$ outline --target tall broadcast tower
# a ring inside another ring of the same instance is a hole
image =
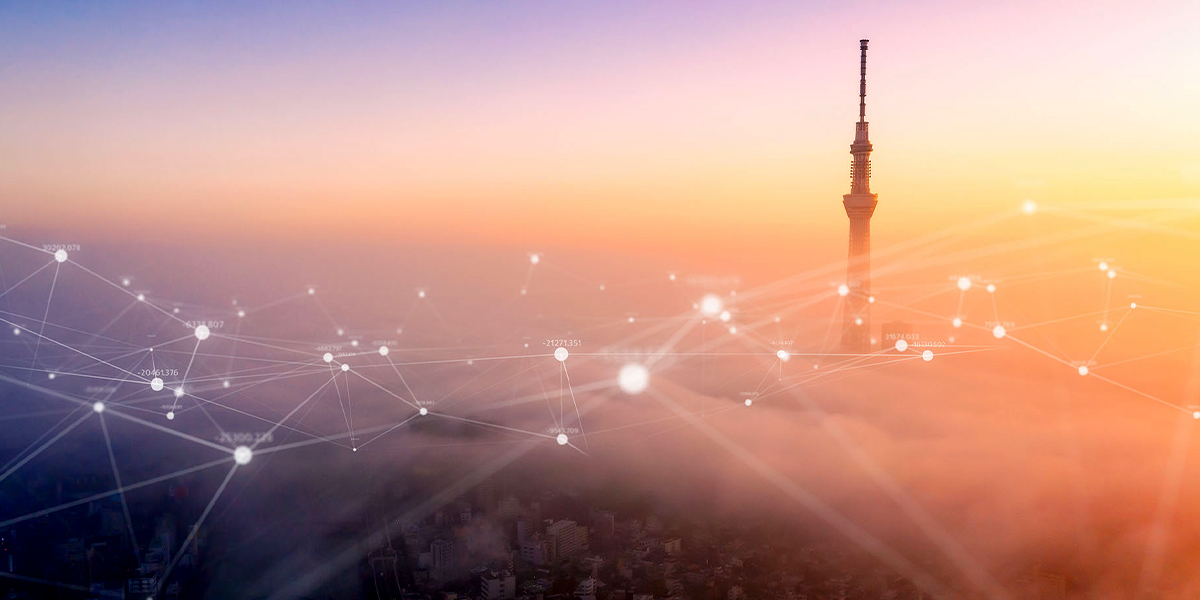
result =
[[[843,196],[843,203],[850,223],[846,285],[850,292],[845,296],[842,340],[842,351],[849,353],[865,353],[871,351],[870,334],[870,220],[877,204],[877,194],[871,193],[869,183],[871,170],[870,155],[872,148],[868,134],[868,124],[865,119],[866,61],[868,40],[864,39],[860,41],[860,95],[859,120],[856,124],[854,141],[849,149],[853,157],[851,169],[851,192]]]

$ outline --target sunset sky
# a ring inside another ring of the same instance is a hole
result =
[[[646,3],[640,2],[218,3],[85,3],[56,8],[34,3],[6,3],[0,10],[0,185],[7,225],[71,232],[84,238],[171,239],[210,236],[471,242],[596,247],[687,248],[737,244],[748,227],[763,247],[795,245],[800,224],[807,238],[841,238],[857,90],[858,39],[870,38],[868,116],[875,145],[873,189],[881,194],[874,227],[887,239],[1018,206],[1023,199],[1070,204],[1200,196],[1200,117],[1197,112],[1200,5],[1193,2],[1044,2],[966,3],[906,2]]]

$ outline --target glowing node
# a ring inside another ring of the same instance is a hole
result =
[[[812,367],[815,370],[819,368],[819,365],[817,364],[813,364]]]
[[[388,346],[380,346],[378,350],[378,351],[381,356],[388,356],[390,350]]]
[[[425,407],[421,407],[419,410],[419,415],[424,416],[428,414],[428,409]]]
[[[676,274],[672,273],[670,273],[668,277],[670,281],[675,281],[676,279]]]
[[[473,366],[473,359],[468,359],[465,363],[469,366]]]
[[[855,325],[860,326],[863,324],[863,319],[859,317],[855,319]]]
[[[837,289],[838,295],[843,297],[848,295],[850,291],[848,285],[844,284],[840,284]]]
[[[1132,302],[1130,305],[1131,310],[1132,309],[1136,309],[1137,308],[1137,304],[1136,302]]]
[[[1078,371],[1079,375],[1084,376],[1088,374],[1089,370],[1087,366],[1086,365],[1082,365],[1078,367]]]
[[[568,435],[560,433],[557,436],[556,440],[559,445],[566,445],[568,442]]]
[[[123,278],[121,284],[122,282],[122,286],[127,287],[131,285],[131,280],[127,278]]]
[[[315,295],[315,288],[310,287],[307,289],[307,293],[310,295]]]
[[[725,310],[720,313],[718,317],[721,321],[725,322],[729,322],[732,316],[729,310]]]
[[[872,295],[868,297],[868,302],[870,303],[874,303],[876,300],[876,298]]]
[[[560,362],[565,362],[569,355],[569,351],[564,347],[558,347],[554,352],[554,358]]]
[[[728,330],[731,335],[735,335],[737,333],[737,329],[736,326],[730,326]]]
[[[527,295],[527,290],[526,288],[522,288],[520,291],[520,294],[524,296],[525,295]]]
[[[323,361],[327,363],[331,363],[333,359],[333,357],[332,353],[326,352],[322,357]]]
[[[630,363],[623,366],[620,370],[618,376],[618,384],[621,390],[628,394],[634,395],[642,392],[648,387],[649,381],[649,373],[644,365],[634,363]]]
[[[744,402],[745,406],[749,407],[752,406],[753,402],[752,399],[747,398]]]
[[[606,290],[606,286],[604,284],[600,284],[598,289],[603,292],[604,291]]]
[[[150,384],[152,391],[160,391],[164,389],[164,383],[162,379],[158,377],[156,377],[151,380]]]
[[[249,447],[245,446],[238,446],[233,452],[233,456],[236,464],[241,465],[246,465],[251,461],[253,453]]]
[[[776,352],[776,355],[780,361],[787,362],[790,358],[790,354],[785,350],[781,349]]]
[[[352,340],[351,343],[352,347],[357,347],[359,344],[359,340],[355,339],[356,340]]]
[[[963,324],[963,320],[961,318],[957,317],[952,320],[952,326],[955,328],[961,328]]]
[[[530,257],[530,263],[534,265],[538,264],[540,260],[540,258],[538,254],[532,254]]]
[[[174,310],[172,311],[174,314],[178,314],[180,311],[181,310],[177,307],[172,309]]]
[[[56,378],[56,374],[54,373],[49,373],[48,375],[48,379],[52,380]]]
[[[999,339],[1005,337],[1006,331],[1003,326],[998,325],[993,328],[992,333],[995,338]]]
[[[1104,332],[1108,330],[1109,328],[1107,323],[1101,323],[1099,329],[1100,327],[1100,331]]]
[[[222,387],[225,388],[230,388],[231,384],[229,380],[224,380],[222,383]]]
[[[1022,205],[1022,212],[1027,215],[1032,215],[1036,213],[1038,209],[1037,203],[1031,199],[1026,199]]]
[[[145,295],[141,293],[140,292],[137,296],[137,300],[140,301],[145,301]]]
[[[347,363],[343,363],[340,368],[344,372],[349,371],[351,366]]]
[[[339,336],[343,336],[344,334],[345,333],[343,328],[339,328],[336,330],[336,334]]]
[[[900,339],[895,342],[895,347],[896,351],[900,352],[904,352],[908,349],[908,345],[907,341],[903,339]]]
[[[951,344],[955,343],[955,339],[954,336],[950,336],[947,341]]]
[[[988,284],[986,287],[986,291],[989,293],[994,293],[996,290],[996,286],[993,284]]]
[[[708,294],[701,299],[700,306],[701,313],[707,317],[714,317],[720,314],[723,309],[723,302],[720,297],[714,294]]]
[[[627,319],[628,324],[629,323],[633,323],[635,322],[635,318],[631,316]]]
[[[420,290],[419,292],[418,290],[418,298],[420,298],[422,299],[426,297],[426,293],[424,290]]]
[[[1099,270],[1102,271],[1108,271],[1109,269],[1108,263],[1105,261],[1101,261],[1098,265]]]
[[[180,398],[180,397],[184,396],[185,392],[184,388],[181,385],[173,390],[173,393],[176,398]]]
[[[236,315],[240,318],[245,318],[246,314],[245,310],[238,310]]]
[[[97,401],[92,406],[93,411],[97,413],[102,413],[105,409],[105,405],[103,402]]]
[[[166,418],[169,420],[174,420],[176,414],[172,411],[168,411],[170,412],[166,413]]]
[[[352,450],[353,452],[357,452],[357,447],[353,447]]]
[[[195,337],[199,340],[202,341],[208,338],[211,334],[210,329],[204,325],[200,325],[195,328],[194,333]]]
[[[779,316],[775,316],[774,318],[774,322],[776,323],[780,323],[781,321],[781,317]]]
[[[1193,412],[1193,418],[1196,419],[1200,419],[1200,411],[1197,411]]]
[[[1107,276],[1110,280],[1116,277],[1116,271],[1112,269],[1111,269],[1107,271]]]
[[[959,278],[957,282],[957,287],[962,291],[966,291],[971,287],[972,283],[969,278],[964,276]]]
[[[931,350],[926,350],[922,352],[922,359],[927,362],[932,360],[934,355]]]
[[[12,331],[13,333],[13,335],[20,335],[21,331],[20,328],[16,327],[14,327]]]

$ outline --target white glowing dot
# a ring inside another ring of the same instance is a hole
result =
[[[965,291],[971,287],[972,283],[969,278],[964,276],[959,278],[957,282],[957,286],[960,290]]]
[[[524,343],[524,348],[528,349],[529,345],[528,343]]]
[[[1002,338],[1006,335],[1006,330],[1003,326],[997,325],[992,329],[993,336],[997,338],[997,339]]]
[[[390,350],[388,346],[380,346],[378,350],[378,351],[381,356],[388,356]]]
[[[781,321],[781,317],[779,316],[775,316],[774,318],[774,322],[776,323],[780,323]]]
[[[418,291],[418,297],[423,299],[424,298],[426,297],[426,293],[425,290],[422,290]]]
[[[729,322],[732,316],[729,310],[725,310],[720,313],[718,318],[724,322]]]
[[[532,254],[530,257],[530,263],[534,265],[538,264],[540,260],[540,258],[538,254]]]
[[[744,402],[745,406],[749,407],[751,406],[753,402],[752,399],[747,398]]]
[[[251,461],[253,453],[249,447],[245,446],[239,446],[233,451],[233,456],[236,464],[241,465],[246,465]]]
[[[349,371],[351,366],[347,363],[342,363],[340,369],[344,372]]]
[[[844,284],[840,284],[837,289],[838,295],[843,297],[848,295],[850,291],[848,285]]]
[[[307,293],[310,295],[315,295],[315,288],[310,287],[307,289]]]
[[[1136,302],[1132,302],[1130,305],[1131,310],[1132,309],[1136,309],[1137,308],[1137,304]]]
[[[1083,365],[1082,365],[1078,367],[1078,371],[1079,375],[1084,376],[1088,374],[1089,370],[1087,366]]]
[[[954,336],[950,336],[947,341],[952,344],[955,343],[955,338]]]
[[[874,303],[876,300],[875,296],[872,295],[868,297],[868,302],[870,303]]]
[[[785,350],[781,349],[776,352],[778,359],[784,362],[788,361],[790,358],[790,354]]]
[[[145,296],[143,293],[139,293],[137,296],[137,300],[140,301],[145,301]]]
[[[627,320],[628,323],[633,323],[635,322],[635,318],[633,316],[629,316]]]
[[[1193,418],[1196,419],[1200,419],[1200,411],[1197,411],[1193,412]]]
[[[723,302],[720,297],[714,294],[708,294],[701,299],[700,306],[700,310],[703,315],[707,317],[714,317],[720,314],[723,309]]]
[[[102,413],[105,409],[105,405],[103,402],[97,401],[92,406],[93,411],[97,413]]]
[[[66,261],[68,257],[68,252],[64,249],[58,249],[54,254],[54,258],[57,262],[62,263]]]
[[[863,319],[860,317],[855,319],[855,325],[860,326],[863,324]]]
[[[600,284],[598,288],[602,292],[606,290],[606,286],[604,284]]]
[[[1107,271],[1107,274],[1108,278],[1112,279],[1116,277],[1116,271],[1111,269]]]
[[[1108,331],[1109,327],[1107,323],[1102,323],[1099,328],[1103,332]]]
[[[465,363],[469,366],[473,366],[473,359],[468,359]]]
[[[1105,261],[1101,261],[1098,265],[1099,270],[1101,271],[1105,271],[1109,270],[1108,263]]]
[[[895,343],[894,347],[895,347],[896,351],[900,352],[904,352],[908,349],[908,344],[906,340],[902,339],[898,339]]]
[[[955,328],[960,328],[963,324],[963,320],[957,317],[952,320],[952,326]]]
[[[194,329],[194,334],[197,339],[202,341],[206,339],[210,336],[210,330],[207,326],[203,325],[199,325]]]
[[[675,281],[676,279],[676,274],[674,273],[670,273],[669,276],[669,280],[671,281]]]
[[[173,393],[176,398],[180,398],[180,397],[184,396],[185,392],[184,388],[181,385],[173,390]]]
[[[568,442],[568,436],[561,433],[557,435],[556,440],[559,445],[566,445]]]
[[[150,384],[152,391],[160,391],[164,389],[164,383],[162,379],[158,377],[156,377],[151,380]]]
[[[986,287],[986,291],[989,293],[994,293],[996,290],[996,286],[993,284],[988,284]]]
[[[1032,215],[1036,213],[1038,209],[1037,203],[1031,199],[1029,199],[1024,201],[1022,205],[1022,212],[1027,215]]]
[[[49,373],[48,375],[48,379],[52,380],[56,378],[56,374],[54,373]]]
[[[419,415],[424,416],[428,414],[428,409],[425,407],[421,407],[419,410]]]
[[[357,347],[359,344],[359,340],[355,339],[356,340],[352,340],[351,343],[352,347]]]
[[[174,314],[178,314],[180,311],[181,310],[177,307],[172,309]]]
[[[527,295],[527,289],[523,288],[520,290],[520,294],[523,295]]]
[[[922,352],[922,356],[923,360],[927,362],[932,360],[934,355],[931,350],[926,350]]]
[[[737,329],[736,326],[730,326],[728,330],[730,334],[735,334],[737,333]]]
[[[231,384],[232,383],[228,380],[224,380],[222,383],[223,388],[230,388]]]
[[[649,383],[649,373],[644,365],[633,363],[624,365],[620,370],[618,377],[618,384],[621,390],[628,394],[639,394],[647,388]]]
[[[357,447],[353,447],[352,450],[353,452],[357,452]]]
[[[333,357],[332,353],[326,352],[322,357],[323,361],[327,363],[331,363],[333,359]]]
[[[122,286],[127,287],[131,285],[131,280],[127,278],[123,278],[122,281]]]
[[[240,318],[245,318],[246,314],[245,310],[238,310],[236,315]]]
[[[170,412],[166,413],[166,418],[169,420],[174,420],[176,414],[172,411],[168,411]]]
[[[21,331],[20,328],[16,327],[14,327],[12,331],[13,331],[13,335],[20,335]]]
[[[554,356],[558,361],[563,362],[567,359],[569,355],[569,351],[564,347],[558,347],[554,352]]]
[[[339,328],[336,330],[336,334],[339,336],[343,336],[344,334],[345,333],[343,328]]]

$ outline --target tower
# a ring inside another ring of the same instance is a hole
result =
[[[849,353],[865,353],[871,350],[870,337],[870,220],[877,204],[877,194],[871,193],[869,183],[871,170],[870,155],[872,148],[868,134],[868,124],[865,119],[866,69],[866,59],[868,40],[864,39],[860,41],[860,93],[859,120],[856,124],[854,141],[849,148],[852,155],[851,176],[851,192],[843,196],[843,202],[849,221],[849,237],[846,285],[849,291],[844,300],[842,342],[842,351]]]

